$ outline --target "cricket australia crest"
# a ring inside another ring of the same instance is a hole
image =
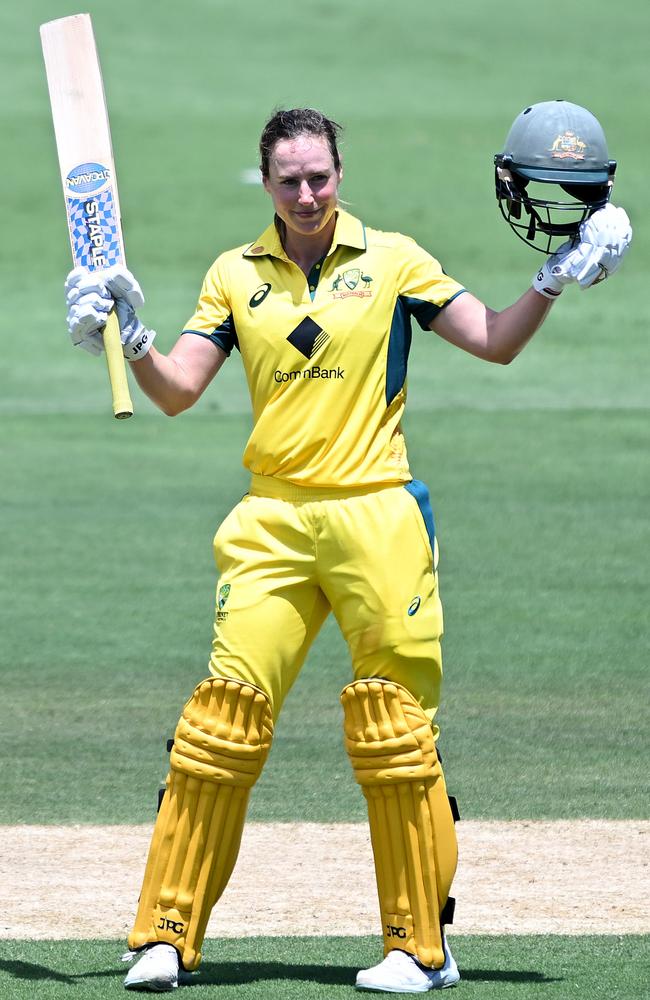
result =
[[[333,298],[338,299],[352,296],[357,297],[369,297],[373,294],[369,287],[373,280],[371,276],[364,274],[360,268],[348,269],[340,273],[334,278],[332,286],[329,290],[332,294]]]
[[[223,610],[227,602],[231,589],[231,584],[225,584],[220,587],[217,594],[217,602],[216,621],[221,622],[226,620],[228,616],[228,612]]]
[[[563,159],[569,158],[576,160],[584,160],[585,156],[586,144],[572,130],[567,130],[562,134],[557,136],[550,149],[552,158]]]

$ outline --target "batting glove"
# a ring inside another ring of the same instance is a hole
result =
[[[565,284],[575,282],[584,290],[604,280],[619,268],[631,244],[632,230],[628,216],[623,209],[607,204],[581,224],[578,242],[563,244],[555,254],[548,258],[533,280],[532,287],[547,298],[556,298],[561,292]]]
[[[575,244],[571,242],[566,242],[552,255],[548,257],[532,281],[532,287],[545,298],[554,299],[558,297],[566,284],[577,280],[571,269],[570,259],[575,252]]]
[[[587,288],[601,282],[614,273],[620,266],[629,249],[632,238],[632,230],[629,218],[624,210],[609,203],[596,212],[581,225],[579,250],[582,258],[573,265],[576,275],[576,279],[581,288]]]
[[[138,360],[146,355],[150,349],[156,335],[155,331],[146,329],[136,314],[136,309],[144,304],[144,298],[140,285],[130,271],[125,266],[115,265],[102,272],[106,288],[113,298],[120,328],[124,356],[129,360]]]
[[[90,272],[81,266],[68,273],[65,284],[68,329],[74,346],[78,346],[94,355],[99,355],[104,351],[102,333],[109,313],[113,305],[113,299],[106,290],[100,272]]]
[[[115,266],[106,270],[90,272],[82,267],[75,268],[68,276],[65,283],[68,327],[73,344],[96,356],[104,351],[102,332],[111,309],[115,307],[120,329],[124,357],[130,360],[137,360],[148,352],[156,335],[155,331],[146,330],[134,311],[144,303],[144,297],[137,281],[125,267]]]

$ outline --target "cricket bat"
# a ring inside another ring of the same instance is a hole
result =
[[[74,265],[100,270],[116,264],[126,264],[118,195],[108,115],[101,72],[90,14],[82,13],[58,19],[41,25],[40,30]],[[129,418],[133,414],[117,318],[112,310],[103,333],[115,418]]]

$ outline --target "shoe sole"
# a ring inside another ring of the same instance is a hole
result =
[[[453,988],[460,981],[460,976],[457,978],[450,982],[442,983],[439,985],[433,985],[420,988],[416,987],[407,988],[409,987],[381,986],[377,985],[371,986],[367,985],[355,984],[355,989],[359,991],[382,993],[423,993],[448,988]]]
[[[180,986],[188,985],[193,981],[193,974],[180,970],[177,983],[167,983],[158,985],[149,980],[136,980],[129,982],[125,981],[124,984],[125,989],[129,990],[145,992],[170,992]]]

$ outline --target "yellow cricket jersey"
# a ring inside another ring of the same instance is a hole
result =
[[[369,229],[356,218],[339,209],[332,246],[324,258],[315,265],[308,277],[285,254],[275,222],[255,242],[221,254],[206,274],[196,312],[183,332],[207,337],[229,354],[234,346],[241,353],[252,402],[254,427],[243,456],[244,465],[254,474],[277,478],[306,487],[350,487],[410,481],[411,477],[400,422],[405,407],[407,362],[411,340],[411,316],[426,330],[439,311],[465,289],[444,273],[438,261],[406,236]]]

